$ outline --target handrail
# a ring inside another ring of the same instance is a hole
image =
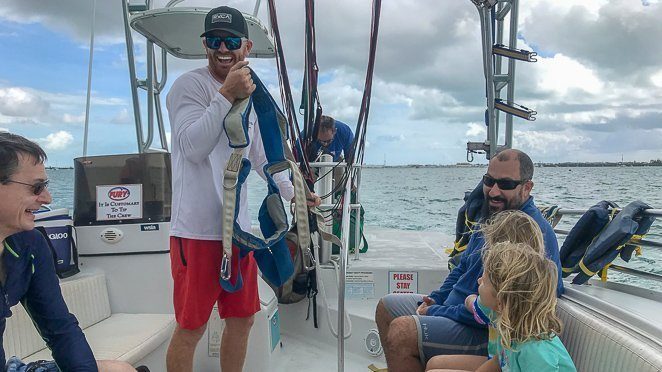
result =
[[[331,161],[333,162],[312,162],[310,163],[310,167],[318,168],[325,167],[332,167],[336,166],[345,167],[348,165],[344,161],[342,162],[335,162]],[[354,168],[358,168],[362,167],[362,165],[357,163],[352,164],[353,169]]]
[[[559,209],[556,213],[560,215],[582,215],[588,211],[585,209]],[[662,217],[662,209],[646,209],[641,212],[644,215],[654,216],[657,217]],[[620,212],[622,208],[616,208],[617,211]],[[609,211],[613,210],[610,207]]]
[[[633,245],[641,246],[645,247],[662,248],[662,243],[654,241],[643,239],[635,242]],[[568,235],[570,231],[569,230],[559,229],[554,229],[554,232],[559,234]]]
[[[620,272],[636,276],[651,280],[662,282],[662,275],[647,272],[640,270],[634,269],[619,265],[611,264],[609,268]]]

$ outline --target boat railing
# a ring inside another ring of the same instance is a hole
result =
[[[662,282],[662,275],[632,268],[625,266],[612,263],[608,268],[622,273],[631,275],[645,279]],[[556,213],[559,217],[568,216],[581,216],[588,211],[584,209],[559,209]],[[646,239],[636,240],[636,246],[660,249],[662,249],[662,242]],[[642,212],[643,215],[658,217],[662,217],[662,209],[648,209]],[[554,232],[565,236],[569,234],[570,230],[555,228]],[[620,209],[616,209],[616,211],[620,211]]]
[[[322,197],[322,202],[319,207],[324,213],[332,213],[342,209],[343,222],[346,218],[349,224],[352,214],[355,214],[354,228],[352,232],[354,236],[355,247],[354,252],[354,260],[359,260],[359,245],[361,241],[361,214],[360,189],[362,164],[352,164],[352,172],[356,172],[356,184],[352,185],[348,180],[350,191],[348,210],[344,210],[343,205],[339,205],[334,199],[334,169],[343,169],[346,173],[348,164],[343,161],[337,162],[331,161],[331,155],[322,155],[322,161],[309,163],[311,167],[319,169],[319,178],[317,182],[316,191]],[[332,249],[330,242],[322,241],[320,245],[320,264],[328,263]],[[344,196],[344,190],[335,190],[342,191]]]

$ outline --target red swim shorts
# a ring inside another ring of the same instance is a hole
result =
[[[237,259],[241,267],[243,286],[238,292],[230,293],[222,289],[219,282],[220,270],[223,251],[221,241],[213,241],[189,239],[170,236],[170,248],[171,270],[174,282],[174,304],[176,320],[180,327],[186,329],[197,329],[205,325],[209,319],[214,303],[218,303],[218,310],[221,318],[235,317],[242,318],[249,317],[260,310],[260,304],[257,285],[257,266],[252,253],[239,260],[239,249],[233,245],[232,268],[232,283],[236,280]]]

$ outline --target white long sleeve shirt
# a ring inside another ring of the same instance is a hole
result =
[[[222,240],[223,174],[233,149],[229,147],[229,141],[223,127],[223,120],[231,108],[230,102],[218,92],[222,84],[216,81],[206,66],[186,73],[175,81],[167,96],[166,102],[171,126],[172,172],[173,191],[172,195],[171,236],[202,240]],[[252,110],[249,120],[250,145],[244,149],[244,157],[250,160],[252,167],[264,179],[263,167],[267,161],[256,116]],[[250,231],[251,225],[247,202],[247,188],[244,183],[241,194],[238,224],[246,231]],[[284,199],[291,200],[294,195],[294,190],[286,172],[279,172],[274,178]]]

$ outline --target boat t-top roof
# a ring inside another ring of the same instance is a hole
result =
[[[169,7],[143,11],[132,14],[130,22],[131,27],[145,37],[175,57],[186,59],[203,59],[207,57],[202,44],[200,36],[204,31],[205,16],[212,9],[204,7]],[[275,58],[275,49],[273,41],[268,31],[257,18],[249,14],[244,13],[248,28],[249,37],[254,43],[249,57],[256,58]]]

